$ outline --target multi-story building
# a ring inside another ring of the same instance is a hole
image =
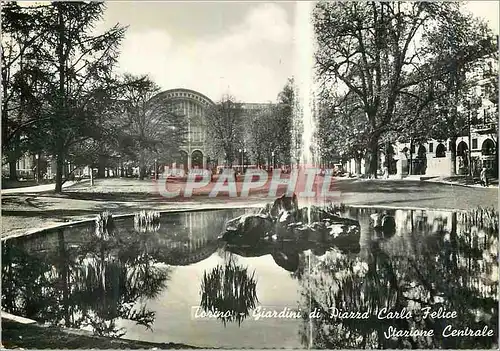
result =
[[[471,86],[468,94],[475,103],[465,102],[459,107],[459,111],[468,115],[467,130],[456,138],[456,156],[455,169],[453,169],[452,156],[452,144],[450,138],[443,140],[429,139],[425,142],[416,144],[404,143],[393,143],[389,149],[390,155],[386,158],[385,152],[380,152],[378,165],[380,173],[384,171],[386,159],[389,159],[389,174],[396,174],[402,177],[408,175],[444,176],[473,174],[477,176],[483,167],[491,173],[496,173],[498,165],[498,100],[494,90],[495,82],[498,78],[497,70],[498,60],[498,53],[494,53],[479,58],[475,69],[468,73],[467,78]],[[345,165],[347,172],[355,173],[356,167],[356,160],[350,160]],[[365,160],[361,161],[361,173],[365,172]]]
[[[181,156],[179,161],[170,166],[182,167],[186,169],[206,169],[215,165],[224,163],[224,157],[214,158],[210,158],[210,154],[206,124],[207,110],[215,105],[212,100],[203,94],[189,89],[178,88],[161,92],[152,99],[156,99],[162,97],[162,103],[170,104],[168,108],[185,116],[187,125],[187,134],[185,144],[179,146]],[[273,105],[270,103],[249,103],[243,102],[240,106],[243,111],[243,119],[247,121],[251,120],[256,114]],[[248,151],[245,148],[245,140],[241,140],[241,151],[236,155],[238,158],[245,157],[244,153]]]
[[[431,139],[417,146],[418,150],[410,150],[414,156],[412,174],[423,174],[433,176],[448,176],[454,174],[478,174],[483,167],[492,172],[498,167],[497,157],[498,139],[498,103],[497,96],[491,91],[497,78],[498,53],[494,53],[479,58],[474,69],[467,73],[467,78],[471,86],[468,93],[470,101],[465,101],[458,109],[467,116],[467,130],[456,139],[456,158],[455,169],[452,169],[452,153],[450,139],[444,140]],[[402,160],[399,170],[404,174],[408,174],[408,153],[409,144],[403,144],[398,147],[399,153],[394,159]]]
[[[210,160],[207,156],[208,152],[206,144],[207,135],[205,125],[205,120],[208,109],[212,107],[214,103],[210,98],[198,92],[192,90],[179,88],[180,89],[173,89],[162,92],[156,95],[153,99],[157,99],[161,98],[162,103],[168,104],[168,109],[184,115],[186,119],[187,127],[187,135],[185,144],[179,146],[181,157],[178,163],[182,164],[189,169],[194,168],[206,168]]]
[[[497,123],[471,125],[470,139],[468,135],[458,137],[456,143],[456,159],[454,173],[452,167],[452,156],[450,139],[442,140],[430,139],[426,142],[410,145],[410,143],[396,143],[392,145],[390,158],[389,174],[395,174],[402,177],[410,175],[437,176],[465,175],[469,174],[469,165],[473,175],[478,176],[480,171],[483,167],[493,173],[498,164]],[[380,151],[378,163],[379,171],[382,174],[385,170],[386,155]],[[347,172],[356,173],[356,162],[353,158],[344,165]],[[361,160],[360,172],[364,174],[367,161]],[[469,152],[469,138],[471,147]]]
[[[174,111],[184,116],[187,124],[187,134],[185,142],[181,145],[179,145],[180,157],[177,162],[170,166],[182,167],[185,169],[206,169],[225,162],[223,158],[211,160],[209,146],[207,139],[206,118],[208,109],[215,105],[213,101],[205,95],[199,92],[193,90],[180,88],[163,91],[156,95],[152,98],[163,104],[167,104],[167,110]],[[18,175],[22,178],[34,179],[34,171],[36,168],[37,160],[34,155],[25,155],[19,159],[17,166]],[[243,120],[251,120],[260,111],[274,105],[271,103],[248,103],[244,102],[240,105],[243,110]],[[47,162],[47,171],[44,178],[50,179],[55,176],[55,161],[48,157],[44,157],[44,162]],[[8,175],[8,166],[3,166],[4,177]],[[68,173],[75,167],[69,163],[67,169]],[[87,166],[81,173],[86,174],[90,174]],[[242,153],[244,149],[245,140],[242,140]],[[238,154],[238,159],[242,156]]]

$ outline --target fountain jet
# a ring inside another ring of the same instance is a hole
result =
[[[296,160],[298,161],[299,175],[299,184],[305,184],[306,174],[305,168],[319,168],[319,163],[316,136],[317,127],[315,101],[314,95],[315,89],[314,56],[314,46],[315,40],[313,23],[312,22],[312,12],[315,2],[305,1],[296,3],[295,38],[295,77],[297,78],[296,91],[295,95],[296,99],[294,111],[294,129],[292,145],[300,147]],[[299,200],[302,206],[310,208],[314,201],[314,199],[307,197],[301,200],[299,195]],[[313,185],[313,191],[317,194],[317,190]]]
[[[316,125],[314,99],[314,41],[315,43],[314,29],[312,21],[312,12],[315,3],[308,1],[297,1],[296,6],[295,37],[295,56],[296,60],[295,71],[295,76],[297,77],[296,94],[296,102],[294,110],[294,128],[300,128],[301,133],[295,130],[293,134],[296,140],[291,141],[293,146],[299,145],[298,138],[299,134],[301,137],[298,169],[299,173],[299,184],[306,184],[306,174],[305,167],[311,167],[316,168],[318,164],[316,158],[317,156],[315,136],[316,132]],[[307,197],[303,201],[299,195],[299,202],[303,207],[307,207],[307,222],[311,225],[311,211],[314,198]],[[310,321],[309,326],[309,350],[312,345],[312,325]],[[308,269],[310,272],[310,258],[307,254]],[[313,186],[313,190],[317,195],[317,190]]]

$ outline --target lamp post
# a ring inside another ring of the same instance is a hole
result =
[[[467,124],[468,128],[469,146],[467,149],[469,156],[468,154],[469,163],[467,168],[469,169],[469,175],[471,178],[472,180],[472,157],[471,159],[472,153],[471,154],[472,144],[472,138],[470,130],[470,113],[471,115],[470,106],[470,101],[467,101],[467,107],[468,111],[467,116]]]
[[[156,181],[157,177],[157,160],[155,157],[154,162],[154,178]]]
[[[272,161],[273,169],[276,167],[275,162],[275,153],[273,150],[271,154],[272,158]]]
[[[246,167],[245,166],[245,154],[247,150],[246,149],[246,148],[243,149],[242,158],[242,168]],[[244,170],[243,168],[243,172],[244,174]]]
[[[241,149],[242,148],[238,149],[238,150],[240,154],[240,159],[241,171],[243,174],[244,162],[244,155],[247,150],[246,149],[246,148]]]
[[[117,158],[119,158],[119,168],[118,166],[119,175],[118,175],[120,178],[123,177],[123,166],[122,157],[121,155]]]
[[[40,164],[39,159],[39,154],[37,154],[35,155],[36,163],[36,174],[35,172],[36,181],[37,185],[39,182],[39,178],[40,174],[39,165]]]
[[[243,161],[242,154],[242,150],[241,148],[239,149],[238,150],[240,154],[240,165],[242,169],[243,166]]]

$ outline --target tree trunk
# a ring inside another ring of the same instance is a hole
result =
[[[370,141],[368,147],[368,168],[367,175],[372,176],[376,179],[377,178],[378,156],[378,138],[375,136],[373,136]]]
[[[17,180],[17,161],[15,160],[8,162],[9,168],[9,179],[15,181]]]
[[[456,174],[456,145],[457,137],[451,137],[450,140],[449,147],[451,154],[451,176],[457,175]]]
[[[355,161],[355,172],[357,176],[360,176],[361,174],[361,158],[356,158]]]
[[[55,3],[57,9],[58,23],[58,29],[59,39],[57,45],[57,57],[59,65],[58,69],[59,77],[58,97],[60,99],[57,113],[59,118],[62,119],[66,118],[66,91],[65,89],[66,77],[65,73],[66,65],[64,49],[65,41],[65,26],[63,14],[62,3]],[[65,155],[64,157],[64,141],[61,134],[59,130],[54,130],[58,136],[56,142],[57,147],[56,160],[56,176],[55,193],[61,193],[62,191],[63,178]]]
[[[498,140],[495,144],[495,158],[493,164],[493,176],[496,178],[498,178],[498,165],[499,155],[498,150],[499,152],[498,144]]]
[[[409,162],[408,175],[411,176],[413,172],[413,140],[410,140],[410,148],[409,153],[410,157],[409,158]]]
[[[391,172],[392,159],[392,155],[390,152],[391,143],[389,142],[387,142],[385,148],[385,167],[384,174],[386,169],[387,170],[387,174],[385,174],[386,178]]]
[[[93,170],[93,166],[91,166],[93,165],[89,166],[90,170],[90,186],[94,186],[94,181]]]
[[[146,166],[142,165],[141,165],[139,169],[139,178],[140,180],[144,180],[146,175]]]
[[[18,179],[17,172],[17,162],[23,155],[19,151],[20,136],[19,133],[14,136],[8,142],[12,144],[9,148],[7,152],[4,153],[7,157],[9,168],[9,179],[15,181]],[[4,146],[6,145],[1,145]]]
[[[63,179],[69,180],[68,179],[70,170],[69,169],[69,165],[65,163],[63,165]]]
[[[104,156],[100,155],[99,154],[98,163],[98,167],[97,178],[105,178],[105,172],[106,160]]]
[[[62,191],[63,178],[64,168],[64,155],[61,154],[56,156],[56,173],[55,182],[56,180],[55,188],[55,192],[57,193],[61,193]]]

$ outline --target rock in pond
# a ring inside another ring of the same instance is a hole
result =
[[[359,252],[360,225],[358,221],[340,216],[338,207],[323,207],[299,208],[296,194],[290,197],[282,196],[275,200],[273,204],[266,205],[258,214],[249,214],[238,217],[227,222],[226,227],[220,238],[228,244],[227,249],[233,253],[256,256],[266,254],[271,254],[277,264],[288,270],[293,271],[298,264],[298,253],[310,249],[316,252],[324,252],[329,249],[336,248],[345,252]]]
[[[382,213],[375,213],[370,215],[370,220],[371,218],[373,228],[375,229],[376,234],[380,235],[384,238],[388,238],[394,235],[396,231],[396,225],[394,216],[387,211],[383,211]]]
[[[243,215],[235,218],[227,222],[225,230],[218,238],[230,243],[249,244],[257,244],[260,240],[272,237],[274,233],[274,224],[273,220],[270,216],[262,214],[257,214],[255,215],[252,214],[248,215]]]

